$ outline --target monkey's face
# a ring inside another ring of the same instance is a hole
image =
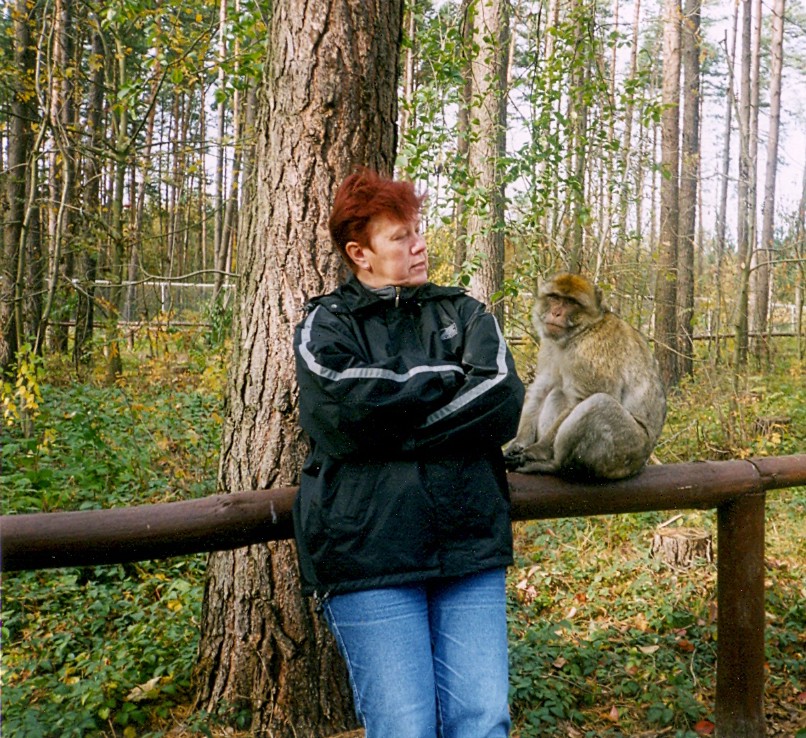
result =
[[[588,280],[580,275],[572,274],[561,274],[543,284],[540,288],[533,315],[535,326],[542,337],[564,344],[587,326],[591,325],[601,319],[604,311],[601,301],[601,292]]]
[[[555,339],[561,338],[575,327],[580,310],[580,305],[574,299],[555,295],[547,295],[541,299],[540,319],[546,336]]]

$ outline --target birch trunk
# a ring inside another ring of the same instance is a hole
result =
[[[660,206],[660,238],[656,296],[655,351],[663,380],[667,386],[675,385],[679,378],[677,362],[678,338],[676,314],[678,232],[679,214],[679,120],[680,86],[680,26],[681,10],[679,0],[664,0],[664,40],[662,97],[664,108],[661,121],[662,129],[661,161],[664,175],[661,181]]]
[[[752,5],[750,0],[742,0],[742,59],[738,113],[740,134],[740,147],[738,193],[738,213],[737,236],[739,275],[735,333],[735,365],[737,369],[746,365],[748,348],[748,319],[749,287],[752,251],[751,241],[752,217],[751,203],[752,199],[750,190],[752,173],[751,136],[751,58]]]
[[[772,274],[771,263],[775,248],[774,240],[775,190],[777,167],[781,104],[781,97],[785,0],[775,0],[772,11],[771,63],[769,100],[770,104],[770,118],[767,148],[764,199],[763,204],[762,227],[755,276],[754,293],[755,297],[753,321],[754,332],[758,334],[754,343],[754,354],[759,362],[769,362],[769,347],[766,334],[769,327],[769,301]]]
[[[734,9],[732,24],[731,46],[728,50],[728,42],[726,37],[725,44],[726,57],[728,72],[728,88],[726,98],[726,104],[720,193],[716,225],[716,247],[717,251],[716,272],[716,287],[717,291],[716,310],[716,320],[712,328],[715,344],[714,358],[718,361],[720,356],[723,303],[722,280],[722,268],[726,245],[727,205],[727,200],[731,158],[731,138],[733,106],[735,105],[734,72],[738,19],[738,3]]]
[[[681,169],[679,199],[678,281],[677,304],[680,355],[678,365],[679,376],[691,375],[693,371],[693,324],[695,281],[694,263],[699,162],[700,65],[700,0],[686,0],[682,28],[682,53],[684,72],[684,94]]]

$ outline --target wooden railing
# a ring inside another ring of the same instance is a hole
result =
[[[717,674],[715,719],[719,738],[760,738],[765,735],[764,696],[764,513],[766,491],[806,484],[806,454],[739,461],[703,462],[651,466],[632,479],[603,483],[575,483],[544,475],[509,474],[514,520],[525,520],[684,509],[717,509],[717,588],[718,610]],[[296,487],[218,495],[196,500],[103,510],[0,516],[0,546],[4,571],[115,563],[163,558],[200,552],[229,549],[292,537],[291,513]]]

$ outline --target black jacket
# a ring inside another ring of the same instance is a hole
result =
[[[482,304],[459,289],[433,285],[372,291],[353,278],[334,292],[311,301],[294,336],[301,426],[310,437],[311,450],[303,469],[293,517],[304,593],[338,592],[393,585],[439,577],[458,576],[512,563],[512,546],[508,490],[500,447],[516,433],[524,391],[497,323]]]

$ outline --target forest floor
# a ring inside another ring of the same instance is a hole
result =
[[[673,569],[651,555],[652,536],[660,527],[688,527],[716,537],[714,512],[683,512],[680,517],[657,513],[516,523],[516,565],[509,571],[513,737],[518,738],[691,738],[713,734],[716,617],[715,562],[699,558],[687,569]],[[203,715],[190,709],[206,557],[200,555],[160,562],[4,574],[2,616],[3,738],[102,736],[112,738],[247,738],[249,714]],[[177,346],[174,338],[169,348],[152,345],[126,357],[124,377],[115,387],[106,387],[95,375],[78,380],[69,366],[51,361],[37,380],[40,397],[29,436],[14,421],[0,429],[0,479],[3,513],[95,508],[200,497],[214,492],[223,409],[224,360],[197,340]],[[684,382],[669,399],[669,417],[656,453],[658,463],[800,453],[806,449],[806,365],[782,342],[770,369],[733,380],[729,369],[701,361],[694,380]],[[767,505],[766,551],[767,673],[765,700],[768,738],[806,738],[806,487],[769,493]]]

